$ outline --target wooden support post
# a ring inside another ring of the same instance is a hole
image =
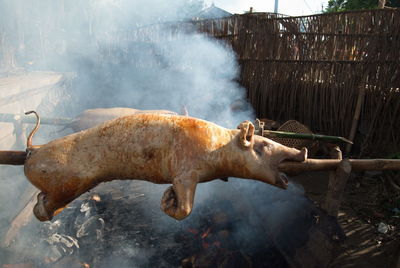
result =
[[[336,170],[330,171],[329,172],[328,190],[325,202],[323,206],[327,211],[329,216],[333,214],[329,211],[332,206],[332,202],[335,203],[335,202],[332,197],[334,196],[333,191],[335,190],[335,186],[337,182],[336,173],[337,168]],[[339,147],[334,145],[330,145],[330,147],[328,143],[328,148],[330,148],[329,154],[331,159],[336,159],[341,160],[343,159],[342,152]]]
[[[325,208],[328,214],[329,215],[337,217],[346,184],[351,172],[351,163],[347,160],[342,160],[342,158],[342,153],[339,147],[335,145],[331,150],[330,154],[331,158],[341,160],[338,167],[337,167],[336,171],[330,171],[329,175],[329,179],[328,190],[326,199],[325,204]]]
[[[341,161],[335,173],[336,173],[334,177],[329,182],[328,191],[326,201],[325,209],[329,215],[337,217],[346,184],[351,172],[351,166],[348,160],[346,159]]]

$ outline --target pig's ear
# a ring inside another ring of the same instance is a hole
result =
[[[238,139],[240,145],[245,148],[249,148],[253,145],[254,135],[254,125],[249,121],[245,121],[241,123],[240,123],[237,128],[240,129],[239,137],[239,141]]]

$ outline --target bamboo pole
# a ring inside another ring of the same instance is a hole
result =
[[[288,132],[278,131],[264,130],[263,132],[263,136],[266,137],[276,137],[285,138],[298,139],[317,140],[321,141],[330,142],[343,143],[352,144],[352,141],[349,140],[343,137],[335,136],[322,135],[318,134],[300,133]]]
[[[359,87],[359,92],[356,105],[351,128],[350,132],[349,137],[348,139],[352,142],[353,142],[358,128],[358,124],[361,113],[361,109],[365,99],[365,84],[361,83]],[[352,147],[352,143],[348,143],[346,147],[346,154],[350,153]]]
[[[265,124],[265,123],[260,121],[259,119],[256,119],[255,124],[255,134],[258,135],[269,138],[281,138],[298,139],[315,140],[334,143],[345,143],[352,144],[352,142],[343,137],[323,135],[310,133],[300,133],[281,131],[276,131],[265,129],[264,130]]]

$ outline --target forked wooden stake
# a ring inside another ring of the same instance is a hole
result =
[[[343,160],[339,163],[339,165],[335,171],[329,171],[329,178],[328,189],[325,202],[324,207],[328,214],[332,216],[337,217],[346,185],[351,173],[351,165],[347,159],[342,159],[342,152],[338,146],[331,147],[330,155],[332,159],[333,159]]]

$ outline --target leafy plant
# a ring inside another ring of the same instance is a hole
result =
[[[378,7],[379,0],[329,0],[328,2],[328,6],[326,7],[325,12],[334,12],[345,11],[354,10],[369,9],[373,9]],[[386,6],[391,7],[400,7],[400,0],[387,0],[386,2]]]

